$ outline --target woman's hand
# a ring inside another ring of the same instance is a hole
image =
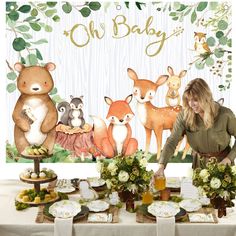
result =
[[[152,178],[152,184],[154,184],[155,180],[156,177],[160,176],[164,176],[164,170],[165,168],[163,164],[161,164],[160,163],[159,168],[154,174]]]
[[[231,165],[231,160],[227,157],[226,157],[219,163],[222,164],[227,165],[225,164]]]

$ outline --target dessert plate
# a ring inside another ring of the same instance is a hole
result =
[[[90,184],[91,187],[98,187],[102,186],[106,183],[104,179],[93,177],[95,178],[88,178],[88,180]]]
[[[59,186],[54,189],[58,192],[65,193],[71,193],[75,191],[76,190],[75,187],[71,186],[61,186],[59,187]]]
[[[49,207],[49,213],[55,217],[62,218],[68,218],[76,216],[81,210],[81,206],[78,202],[67,200],[63,200],[58,202],[57,202],[53,204]]]
[[[179,206],[186,210],[187,212],[191,212],[198,211],[202,206],[201,202],[199,200],[195,199],[186,199],[182,200],[179,204]]]
[[[149,206],[148,207],[148,212],[153,215],[157,217],[163,217],[165,218],[175,216],[180,210],[180,208],[178,204],[173,202],[163,201],[158,201],[153,203]]]
[[[95,200],[90,202],[87,204],[87,208],[88,207],[90,211],[97,212],[101,212],[107,210],[109,208],[109,204],[107,202],[100,200]]]
[[[88,216],[89,212],[89,209],[85,206],[82,205],[81,207],[81,211],[75,216],[73,217],[73,221],[76,221],[81,220]],[[49,213],[49,209],[52,204],[46,204],[43,210],[43,213],[46,218],[51,221],[54,221],[55,219],[55,217]]]

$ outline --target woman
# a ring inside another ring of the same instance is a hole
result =
[[[212,157],[216,157],[218,162],[231,165],[233,163],[236,156],[236,140],[232,148],[229,146],[231,137],[232,136],[236,137],[236,119],[232,111],[225,107],[221,106],[213,100],[212,94],[208,85],[203,79],[198,78],[189,82],[184,92],[182,100],[183,100],[183,109],[177,117],[174,127],[170,136],[167,140],[160,157],[159,168],[155,175],[156,176],[164,176],[164,170],[170,157],[172,157],[177,145],[185,133],[189,143],[195,153],[193,161],[193,169],[200,167],[200,163],[204,162],[205,163]]]

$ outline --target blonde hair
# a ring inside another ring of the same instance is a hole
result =
[[[218,113],[219,107],[214,101],[213,98],[212,93],[208,85],[204,80],[200,78],[197,78],[191,81],[190,81],[186,87],[182,97],[183,103],[184,119],[186,123],[187,127],[191,128],[191,130],[195,131],[197,127],[197,118],[196,114],[189,105],[189,99],[193,99],[199,103],[200,108],[204,111],[204,115],[203,120],[204,124],[207,129],[212,127],[215,119]]]

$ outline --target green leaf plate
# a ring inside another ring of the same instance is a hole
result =
[[[139,213],[140,212],[147,217],[153,220],[156,220],[156,217],[149,213],[148,210],[148,205],[144,204],[142,206],[141,204],[138,208]],[[187,212],[182,208],[180,208],[180,210],[175,216],[175,220],[178,221],[183,221],[181,220],[187,216]]]
[[[89,208],[86,206],[81,206],[81,210],[75,217],[74,215],[73,221],[77,221],[86,217],[87,217],[87,216],[89,213]],[[43,211],[44,216],[49,220],[54,221],[55,217],[49,213],[49,207],[53,204],[46,204]]]

